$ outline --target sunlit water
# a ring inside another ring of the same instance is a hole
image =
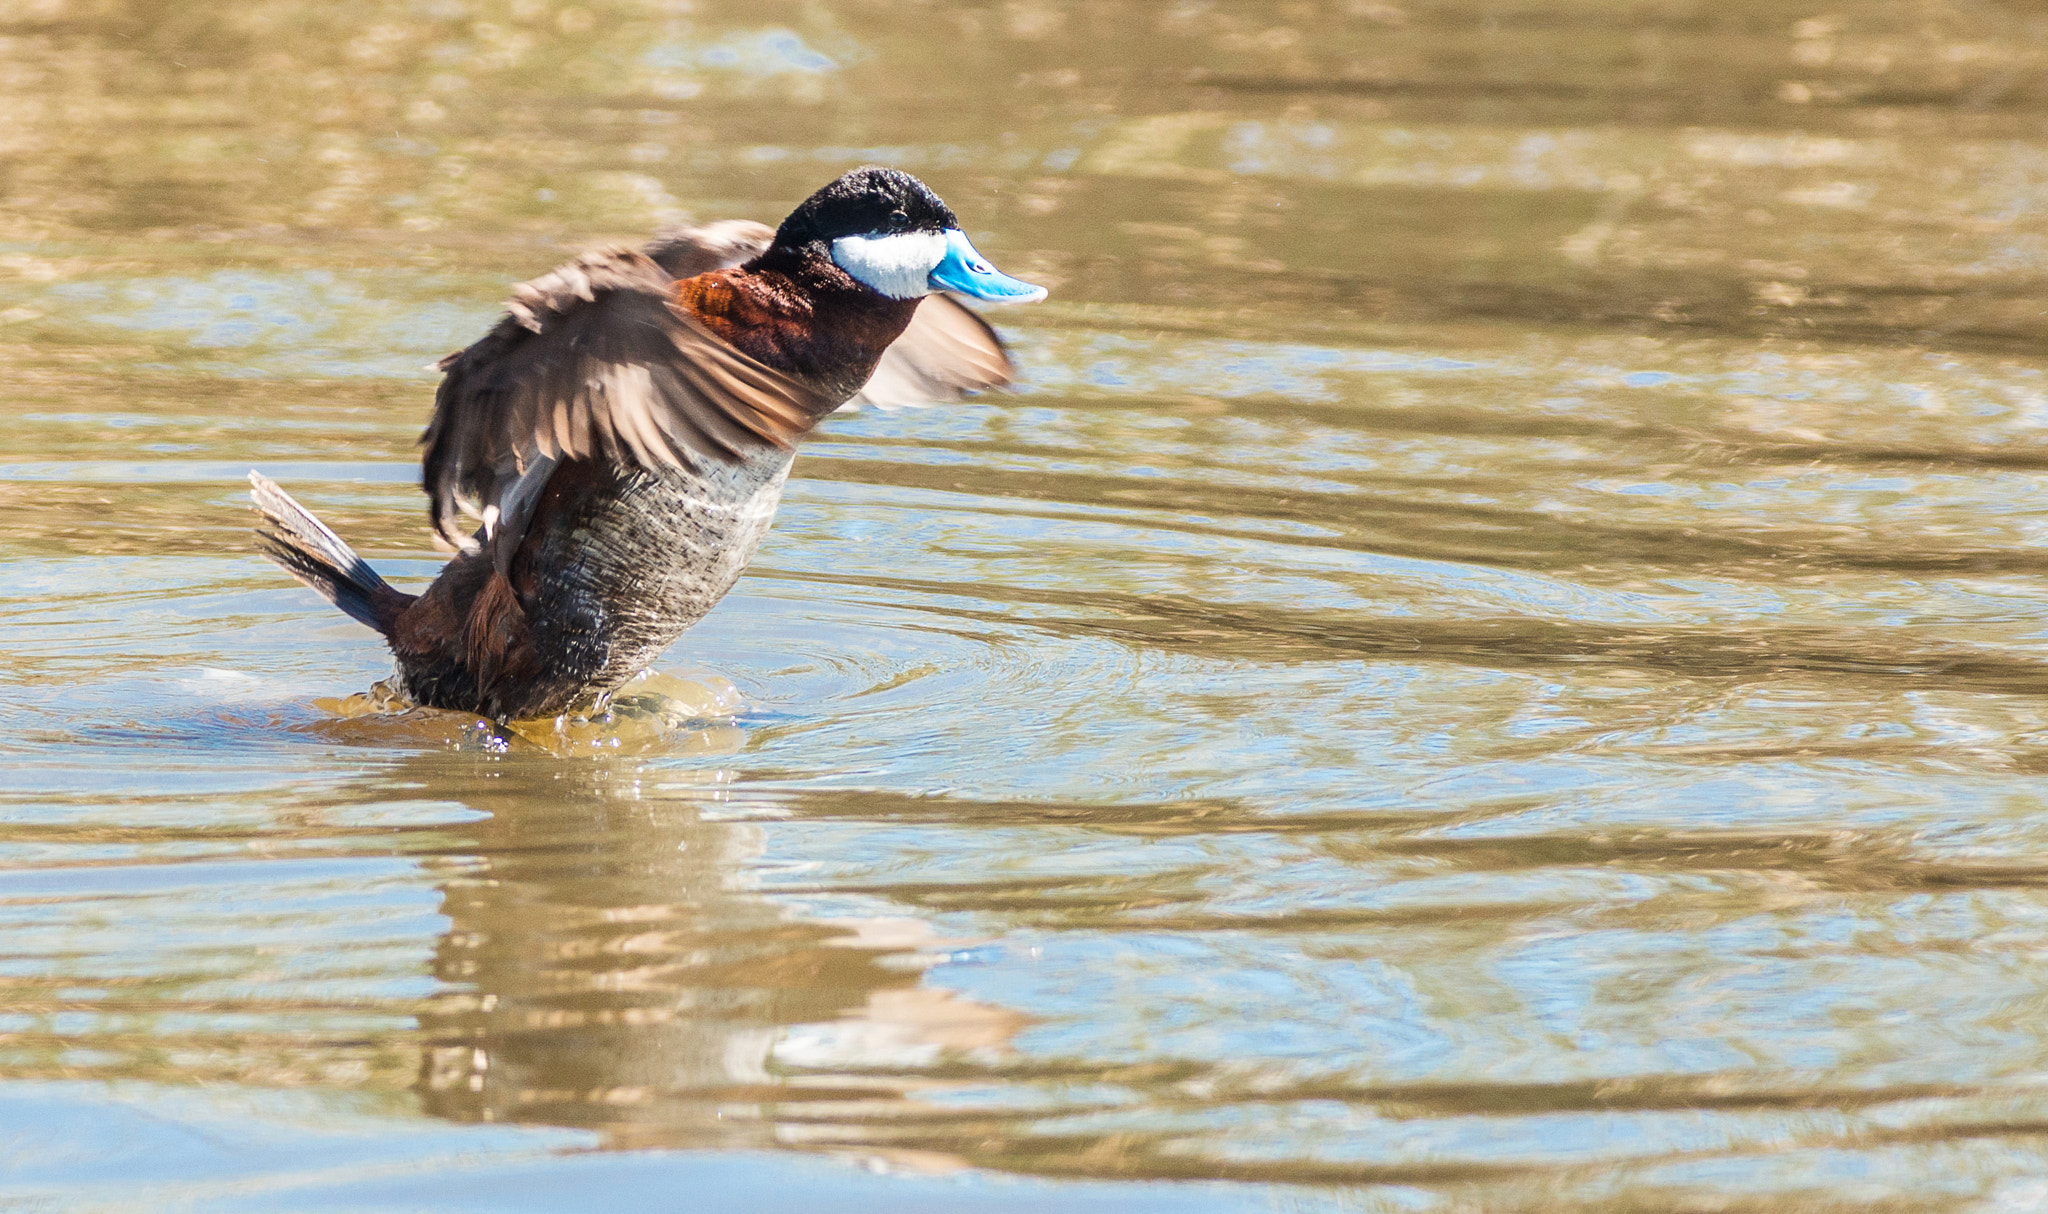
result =
[[[1240,3],[263,3],[221,6],[0,2],[0,687],[0,1206],[219,1209],[732,1209],[2031,1210],[2048,1201],[2048,370],[2047,29],[1989,6]],[[998,314],[1028,381],[964,406],[837,416],[805,450],[774,534],[739,589],[601,720],[496,725],[388,702],[377,641],[252,553],[243,476],[262,467],[407,586],[435,572],[414,465],[436,357],[484,330],[511,281],[687,214],[772,219],[834,172],[875,159],[923,173],[1001,266],[1054,287],[1052,303]]]

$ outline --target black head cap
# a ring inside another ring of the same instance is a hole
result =
[[[919,231],[938,231],[959,226],[956,216],[925,184],[907,173],[885,167],[867,166],[849,172],[811,195],[782,221],[775,244],[791,248],[814,242],[828,242],[846,236]]]

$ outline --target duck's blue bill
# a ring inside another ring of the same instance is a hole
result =
[[[976,251],[963,232],[957,229],[946,229],[946,254],[928,277],[932,289],[948,291],[991,302],[1034,302],[1044,299],[1048,293],[1045,288],[1016,279],[997,270]]]

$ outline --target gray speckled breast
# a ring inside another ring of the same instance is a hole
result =
[[[653,473],[619,466],[547,522],[531,550],[538,588],[525,606],[536,648],[546,671],[524,706],[506,706],[517,716],[559,712],[590,694],[611,689],[644,668],[727,594],[769,530],[794,454],[771,448],[737,465],[701,460],[702,470]]]

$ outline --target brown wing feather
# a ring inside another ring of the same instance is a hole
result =
[[[736,267],[765,253],[772,243],[774,230],[766,225],[746,220],[723,220],[700,225],[664,229],[642,250],[675,279],[682,279],[721,269]]]
[[[671,304],[674,281],[748,262],[769,248],[774,231],[751,221],[723,221],[661,233],[641,254],[616,248],[586,255],[516,288],[505,318],[483,339],[441,361],[444,377],[424,442],[423,472],[436,530],[459,547],[467,541],[457,517],[461,499],[492,505],[533,457],[576,459],[601,454],[649,467],[684,464],[696,456],[735,461],[764,445],[790,446],[831,407],[805,384],[735,351]],[[999,337],[979,315],[946,296],[931,296],[920,306],[909,327],[888,350],[854,402],[890,405],[952,401],[1011,382],[1015,370]]]
[[[517,469],[535,457],[584,458],[600,454],[650,468],[689,465],[695,457],[732,460],[767,445],[788,447],[837,402],[793,377],[766,366],[724,343],[672,302],[673,278],[647,255],[615,248],[592,253],[516,289],[507,316],[479,342],[445,359],[433,417],[424,435],[424,480],[436,528],[459,545],[463,539],[456,512],[459,498],[491,503]]]
[[[850,403],[888,405],[954,402],[971,393],[1003,386],[1014,378],[1015,369],[1000,338],[983,318],[947,295],[930,295],[923,301],[906,331],[888,348],[872,376]]]

